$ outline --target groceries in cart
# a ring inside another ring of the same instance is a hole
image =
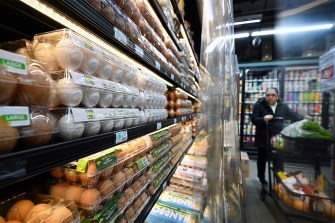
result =
[[[300,138],[327,139],[331,139],[332,137],[332,133],[328,130],[327,130],[322,127],[316,122],[311,120],[306,120],[306,119],[294,123],[284,128],[281,132],[284,136],[295,138]]]

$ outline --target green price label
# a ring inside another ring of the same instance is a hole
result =
[[[11,67],[24,70],[26,67],[24,63],[22,63],[15,61],[2,58],[0,58],[0,64],[5,66],[7,67]]]
[[[4,115],[2,116],[2,120],[6,122],[20,121],[24,121],[28,120],[28,115],[26,114],[7,114],[9,115]]]

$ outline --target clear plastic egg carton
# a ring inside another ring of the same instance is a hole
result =
[[[57,139],[58,129],[56,125],[52,116],[47,108],[39,107],[8,106],[0,106],[0,118],[2,115],[2,119],[0,122],[0,154],[4,154],[12,152],[34,148],[41,146],[46,145],[51,143]]]
[[[49,71],[68,70],[81,72],[86,75],[93,75],[102,79],[111,80],[117,82],[121,82],[124,76],[136,76],[133,72],[128,69],[130,65],[114,54],[108,51],[91,41],[69,29],[62,29],[46,33],[34,35],[33,52],[35,58],[41,62],[46,64]]]
[[[145,109],[144,112],[145,110],[145,115],[147,119],[147,123],[155,122],[158,121],[167,119],[168,115],[167,110],[165,109]]]
[[[57,222],[80,223],[80,217],[75,203],[71,201],[56,197],[45,194],[30,193],[24,192],[10,197],[5,200],[0,202],[0,216],[7,220],[9,222],[34,222],[38,223],[49,222]]]
[[[91,6],[100,13],[101,13],[102,9],[102,4],[103,0],[86,0],[90,6]]]

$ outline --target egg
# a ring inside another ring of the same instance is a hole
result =
[[[6,223],[6,221],[1,215],[0,218],[0,223]]]
[[[133,117],[132,124],[133,128],[134,126],[138,126],[139,124],[140,118],[139,117],[135,117],[134,119]]]
[[[66,197],[66,193],[69,186],[67,183],[63,182],[60,182],[51,186],[49,191],[50,195],[51,195],[55,197],[64,198]]]
[[[134,210],[137,212],[139,212],[139,211],[141,208],[143,204],[143,201],[142,200],[138,198],[139,199],[136,199],[133,205]]]
[[[125,175],[121,172],[119,172],[115,174],[113,178],[113,182],[116,187],[117,187],[125,182],[126,178],[125,180]]]
[[[122,107],[127,108],[131,107],[132,101],[132,95],[130,94],[124,94],[124,99],[122,103]]]
[[[84,124],[80,122],[75,122],[72,115],[70,114],[66,114],[60,118],[58,122],[59,134],[62,139],[67,141],[77,139],[81,137],[83,135],[85,128]]]
[[[64,206],[56,206],[52,208],[51,215],[43,222],[45,223],[72,223],[73,219],[73,215],[71,211],[67,208]]]
[[[17,128],[11,127],[1,121],[1,115],[0,117],[0,154],[3,154],[11,152],[16,145],[17,141],[19,137],[19,132]]]
[[[124,119],[115,119],[114,122],[114,130],[119,130],[123,128],[124,124]]]
[[[133,118],[126,118],[125,117],[124,122],[123,128],[130,128],[131,127],[133,122]]]
[[[135,194],[132,188],[127,188],[124,193],[124,195],[127,201],[129,201],[133,199],[135,195]]]
[[[12,100],[16,92],[17,86],[17,79],[15,75],[9,72],[7,72],[5,67],[4,66],[0,66],[0,93],[1,91],[0,98],[0,105],[8,105]]]
[[[80,198],[80,204],[84,207],[88,208],[93,206],[97,204],[101,201],[101,195],[99,191],[97,189],[93,188],[91,189],[85,189],[82,194]]]
[[[84,186],[89,188],[93,187],[96,183],[99,177],[99,174],[98,176],[96,165],[94,161],[90,161],[87,167],[87,169],[85,173],[81,173],[79,177],[81,181]]]
[[[147,178],[145,176],[141,176],[138,180],[138,183],[139,181],[141,185],[144,186],[147,182]]]
[[[94,107],[98,104],[100,97],[100,93],[98,89],[90,87],[82,86],[83,93],[83,97],[81,103],[84,107],[88,107],[89,108]]]
[[[155,194],[155,187],[152,185],[151,184],[148,188],[148,193],[151,195]]]
[[[131,207],[129,208],[125,211],[125,216],[128,221],[132,221],[135,217],[136,215],[135,210]]]
[[[97,186],[99,187],[97,187],[100,192],[102,196],[103,197],[104,197],[110,194],[114,191],[115,187],[113,183],[110,179],[107,179],[103,181]]]
[[[153,180],[154,175],[153,171],[149,170],[146,174],[146,177],[151,180]]]
[[[183,115],[183,114],[182,110],[178,109],[175,111],[175,116],[179,117]],[[170,111],[169,110],[169,112],[170,112]]]
[[[80,49],[71,39],[67,38],[63,38],[62,40],[58,42],[54,50],[55,55],[59,65],[64,69],[74,70],[78,70],[82,63],[84,58],[84,56],[81,50]]]
[[[77,183],[75,182],[79,181],[79,173],[70,169],[65,169],[65,177],[69,183]]]
[[[140,199],[144,202],[146,202],[148,198],[148,195],[144,192],[140,195]]]
[[[50,95],[48,105],[49,108],[55,108],[59,106],[60,105],[60,101],[58,97],[57,90],[57,82],[51,79],[50,80]]]
[[[102,5],[101,10],[102,14],[107,20],[113,24],[114,24],[115,18],[115,13],[113,8],[111,7],[113,6],[107,5]],[[99,2],[98,0],[99,4],[101,4],[100,0]]]
[[[101,90],[100,93],[99,101],[98,102],[98,106],[102,108],[106,108],[110,107],[113,101],[113,92],[109,91],[105,91]]]
[[[134,190],[135,193],[138,193],[142,187],[140,182],[136,181],[132,184],[131,188]]]
[[[78,186],[69,186],[66,192],[66,194],[65,198],[68,200],[76,202],[80,202],[81,200],[82,195],[85,190],[85,189]]]
[[[93,136],[98,134],[100,130],[101,126],[99,121],[95,121],[93,122],[89,122],[85,123],[85,128],[83,136]]]
[[[112,75],[110,79],[111,80],[115,82],[120,83],[122,81],[124,70],[115,65],[114,64],[113,69]]]
[[[132,77],[133,77],[132,71],[127,71],[123,73],[122,79],[122,83],[129,85],[130,85]]]
[[[174,109],[169,109],[168,111],[168,115],[171,119],[172,118],[176,116],[176,111],[175,113]]]
[[[30,61],[27,67],[28,73],[25,78],[20,78],[18,82],[17,89],[15,97],[15,104],[25,106],[40,106],[44,107],[48,106],[51,89],[51,84],[49,76],[45,72],[43,67],[38,63]]]
[[[173,91],[169,91],[168,94],[169,99],[171,100],[175,100],[176,98],[175,93]]]
[[[119,209],[120,210],[124,208],[126,204],[126,198],[124,196],[120,196],[117,200],[117,204]]]
[[[109,166],[103,170],[100,175],[100,178],[101,180],[109,178],[112,174],[114,167],[115,166]]]
[[[116,108],[120,107],[123,103],[124,98],[123,94],[118,92],[119,93],[114,93],[113,98],[113,100],[111,106],[115,108]]]
[[[106,62],[102,62],[104,63],[101,63],[97,72],[96,75],[101,78],[105,80],[108,80],[112,78],[112,76],[113,68],[111,64]]]
[[[21,130],[21,134],[23,138],[23,141],[26,145],[31,146],[39,146],[47,144],[51,141],[53,129],[53,124],[50,116],[43,111],[38,109],[35,109],[30,112],[30,117],[31,123],[29,127],[23,128]]]
[[[100,63],[98,58],[93,53],[85,52],[84,59],[80,68],[80,71],[84,73],[85,74],[91,75],[97,72]]]
[[[70,78],[62,78],[64,79],[60,79],[57,84],[57,94],[60,101],[63,105],[71,107],[78,106],[82,100],[83,96],[83,92],[81,86],[72,81],[72,79]]]
[[[56,168],[52,168],[50,171],[51,176],[53,176],[55,178],[59,179],[65,176],[64,169],[60,167],[54,167]]]
[[[54,44],[46,43],[38,43],[34,49],[33,52],[35,59],[43,63],[47,64],[47,66],[46,66],[48,71],[55,71],[59,69],[59,65],[57,61],[57,59],[54,52],[55,46]]]
[[[24,220],[24,223],[38,223],[43,222],[50,216],[51,206],[47,204],[42,203],[34,206],[27,214]]]
[[[169,100],[168,102],[168,106],[167,107],[171,109],[174,109],[175,105],[175,102],[173,100]]]
[[[20,200],[13,204],[7,212],[6,217],[6,218],[8,221],[13,220],[21,221],[22,222],[28,213],[35,205],[31,200]]]
[[[138,100],[138,107],[140,108],[144,108],[146,105],[146,101],[145,94],[143,92],[139,92],[137,100]]]
[[[114,121],[112,120],[104,120],[106,121],[101,121],[101,125],[100,132],[102,133],[106,133],[111,132],[114,126]]]
[[[145,113],[143,110],[141,112],[140,110],[139,123],[142,125],[147,123],[147,118]]]

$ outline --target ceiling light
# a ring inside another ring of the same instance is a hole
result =
[[[301,32],[317,30],[330,29],[333,27],[333,24],[321,24],[323,25],[306,26],[302,27],[288,28],[278,29],[272,30],[268,30],[262,31],[252,32],[251,36],[261,36],[266,35],[281,34],[288,33]]]
[[[248,20],[244,21],[234,22],[234,26],[246,24],[257,23],[261,22],[261,19],[255,19],[253,20]]]

